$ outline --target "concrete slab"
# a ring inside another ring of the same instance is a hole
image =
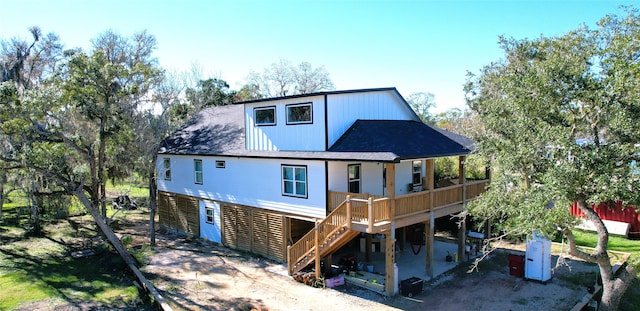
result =
[[[426,273],[426,260],[425,245],[414,245],[412,249],[407,243],[407,249],[396,252],[396,263],[398,267],[398,282],[413,277],[417,277],[427,281],[431,279]],[[455,254],[458,248],[456,240],[435,239],[434,244],[434,278],[455,267],[463,260],[467,259],[465,254],[464,257],[458,256],[459,261],[455,263]],[[373,265],[373,274],[385,275],[385,253],[381,252],[372,252],[370,262],[366,262],[366,254],[360,251],[356,248],[350,248],[346,247],[333,255],[333,264],[338,265],[341,257],[348,255],[354,255],[365,271],[368,265]],[[449,253],[454,259],[449,262],[445,259]]]

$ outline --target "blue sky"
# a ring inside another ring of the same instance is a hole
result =
[[[112,29],[126,36],[145,29],[158,39],[156,55],[164,69],[187,70],[194,64],[200,66],[206,75],[225,79],[233,89],[240,89],[250,71],[262,72],[264,68],[282,58],[296,64],[308,60],[314,67],[325,66],[338,90],[394,86],[406,97],[415,92],[430,92],[434,94],[437,106],[434,112],[465,107],[463,88],[467,71],[476,72],[485,65],[502,57],[497,41],[500,35],[521,39],[558,35],[585,24],[591,28],[605,14],[625,14],[617,7],[622,4],[632,4],[639,8],[640,1],[364,1],[182,1],[142,0],[62,1],[0,0],[0,40],[14,37],[29,38],[28,27],[36,24],[44,31],[57,33],[66,47],[91,48],[91,39],[107,29]]]

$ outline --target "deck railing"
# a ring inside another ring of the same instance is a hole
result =
[[[490,180],[479,180],[475,181],[469,181],[464,184],[445,187],[432,190],[426,190],[390,198],[373,195],[330,191],[329,199],[330,209],[333,210],[334,202],[343,203],[347,196],[352,196],[353,211],[352,220],[362,222],[368,222],[367,199],[372,197],[373,215],[374,217],[373,222],[387,221],[392,218],[405,217],[414,214],[422,213],[457,204],[463,204],[463,192],[465,193],[466,201],[472,200],[485,191]],[[395,210],[391,211],[393,205]]]

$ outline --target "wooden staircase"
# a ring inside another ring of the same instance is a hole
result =
[[[320,259],[336,251],[358,235],[359,231],[351,229],[350,208],[349,198],[341,204],[323,220],[316,223],[315,227],[293,245],[288,248],[288,271],[290,275],[300,271]],[[319,277],[320,270],[316,268],[316,277]],[[317,263],[315,267],[320,267]]]

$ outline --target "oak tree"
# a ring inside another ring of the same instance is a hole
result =
[[[592,207],[597,204],[620,202],[629,209],[640,206],[640,176],[634,163],[639,159],[640,128],[636,125],[640,114],[640,16],[635,9],[628,9],[625,17],[609,15],[600,20],[596,29],[582,27],[561,36],[519,40],[501,37],[500,43],[505,58],[485,66],[477,76],[470,75],[466,86],[468,106],[479,115],[485,130],[476,137],[479,153],[491,161],[494,171],[491,186],[487,192],[469,206],[469,213],[483,219],[493,219],[501,231],[516,234],[527,234],[536,229],[551,235],[558,230],[568,239],[569,254],[597,264],[602,277],[603,292],[600,310],[616,310],[624,293],[635,276],[632,265],[626,265],[615,275],[607,251],[609,234],[602,220]],[[568,213],[568,207],[575,202],[597,229],[598,244],[592,252],[577,249],[572,231],[577,220]]]

